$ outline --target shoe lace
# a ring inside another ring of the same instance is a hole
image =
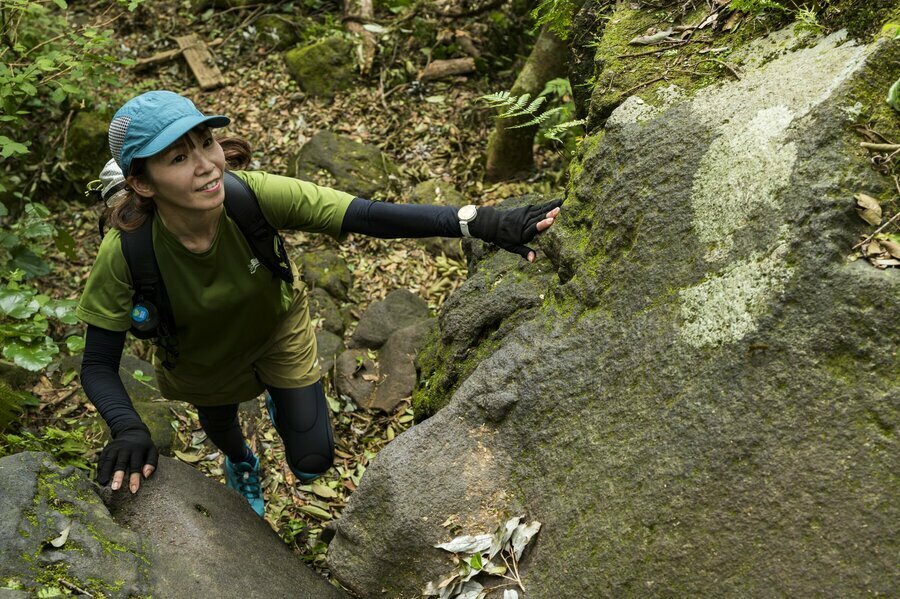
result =
[[[251,470],[237,470],[238,477],[237,484],[240,492],[247,498],[254,499],[261,496],[261,487],[259,479]]]

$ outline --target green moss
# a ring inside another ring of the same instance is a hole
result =
[[[854,39],[867,40],[878,34],[886,22],[900,20],[900,8],[894,0],[830,0],[822,12],[819,18],[828,31],[833,31],[843,28],[847,29],[849,36]]]
[[[335,35],[313,44],[288,51],[285,55],[287,70],[300,86],[303,91],[312,96],[327,98],[332,98],[339,92],[351,86],[357,78],[353,68],[353,43],[342,35]]]
[[[90,593],[95,597],[106,597],[108,593],[119,591],[121,586],[111,585],[98,578],[90,577],[86,580],[81,580],[71,575],[69,571],[69,566],[64,562],[56,562],[52,564],[45,564],[36,568],[33,565],[33,581],[39,587],[61,588],[61,581],[65,581]]]
[[[436,413],[440,409],[446,405],[461,383],[474,371],[478,364],[492,354],[500,345],[500,339],[487,338],[470,350],[463,360],[454,359],[455,352],[453,347],[442,342],[439,331],[435,329],[430,335],[417,359],[420,369],[418,384],[412,395],[412,404],[416,421],[420,422]]]

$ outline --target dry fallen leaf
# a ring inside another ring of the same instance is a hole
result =
[[[71,526],[67,526],[60,534],[59,536],[51,541],[50,542],[53,547],[59,548],[63,546],[66,542],[68,538],[70,532]]]
[[[865,249],[867,256],[877,256],[881,254],[883,250],[881,246],[877,240],[873,239],[865,246]]]
[[[857,212],[861,218],[871,225],[876,226],[881,224],[882,211],[878,202],[872,197],[862,193],[859,193],[854,196],[857,204]]]
[[[881,240],[881,245],[893,258],[900,259],[900,244],[890,240]]]

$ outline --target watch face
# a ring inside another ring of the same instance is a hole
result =
[[[474,219],[477,213],[476,207],[473,205],[466,205],[459,209],[458,214],[459,219],[465,221],[470,221]]]

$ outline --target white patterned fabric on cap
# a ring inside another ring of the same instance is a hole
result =
[[[131,118],[126,116],[114,118],[110,124],[108,132],[108,140],[111,153],[116,162],[121,166],[121,152],[124,142],[126,134]]]

